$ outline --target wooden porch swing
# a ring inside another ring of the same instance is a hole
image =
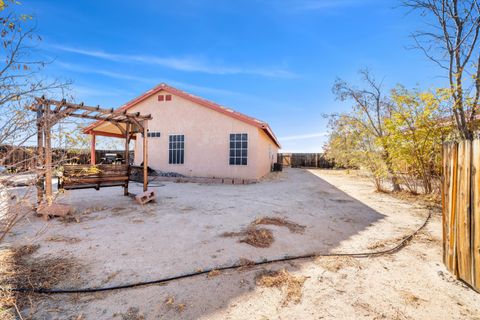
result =
[[[124,195],[128,195],[128,185],[130,169],[129,160],[129,142],[140,132],[143,136],[143,191],[147,192],[148,182],[148,165],[147,138],[148,120],[152,119],[151,115],[142,115],[138,112],[132,113],[111,109],[100,108],[100,106],[87,106],[82,103],[78,104],[68,102],[64,99],[60,101],[37,96],[34,103],[28,108],[37,113],[37,162],[39,177],[37,187],[37,200],[39,204],[45,202],[51,205],[53,198],[52,182],[53,172],[51,138],[51,128],[62,119],[69,117],[97,120],[103,123],[109,123],[114,125],[120,133],[111,136],[125,138],[125,164],[105,164],[97,165],[95,161],[95,135],[92,134],[91,155],[91,165],[63,165],[64,171],[59,187],[68,190],[90,188],[100,189],[101,187],[116,186],[124,186]]]

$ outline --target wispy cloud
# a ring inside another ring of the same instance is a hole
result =
[[[298,135],[294,135],[290,136],[282,137],[279,138],[280,141],[285,141],[302,140],[315,138],[327,136],[328,134],[328,132],[315,132],[317,133],[313,133]]]
[[[134,76],[98,68],[94,68],[83,66],[82,65],[69,63],[57,60],[55,63],[56,66],[61,68],[67,70],[80,73],[95,74],[106,76],[112,78],[123,80],[130,80],[147,83],[152,83],[152,80],[142,77]]]
[[[79,85],[72,85],[72,88],[75,98],[82,98],[84,99],[94,97],[94,98],[107,96],[110,97],[115,97],[120,95],[125,94],[125,90],[120,90],[113,88],[103,88],[87,86]]]
[[[143,77],[122,73],[112,71],[104,69],[87,67],[82,65],[69,63],[58,60],[54,62],[56,66],[65,70],[81,73],[92,74],[96,74],[120,80],[129,80],[148,84],[152,86],[162,82],[168,83],[168,84],[179,87],[185,90],[189,90],[206,94],[226,95],[233,96],[245,96],[244,94],[224,89],[202,86],[164,78],[160,78],[152,79],[154,78]]]
[[[115,62],[132,63],[137,63],[153,65],[157,65],[163,67],[181,71],[223,75],[244,74],[278,78],[293,78],[298,76],[294,73],[281,67],[244,67],[236,66],[214,65],[198,58],[190,57],[177,58],[171,57],[162,57],[150,55],[126,54],[121,54],[113,53],[97,50],[84,49],[61,45],[50,45],[51,48],[58,50],[107,60]]]

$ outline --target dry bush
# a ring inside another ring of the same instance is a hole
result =
[[[282,303],[284,306],[291,302],[297,304],[301,301],[302,295],[302,288],[304,283],[306,279],[305,277],[296,277],[291,275],[286,269],[284,269],[277,271],[266,271],[258,275],[255,280],[257,285],[265,287],[274,287],[279,289],[283,291],[284,297]]]
[[[19,312],[24,308],[33,306],[34,295],[29,293],[21,293],[13,292],[10,288],[51,288],[60,283],[66,280],[79,279],[80,272],[83,267],[74,259],[69,257],[53,258],[38,258],[32,259],[32,255],[38,250],[39,245],[27,245],[19,247],[0,250],[0,284],[2,288],[0,291],[0,318],[4,319],[15,318],[13,315]]]

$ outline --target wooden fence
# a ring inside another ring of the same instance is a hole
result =
[[[333,168],[334,166],[333,162],[326,159],[322,153],[279,153],[277,156],[277,162],[281,163],[285,166],[300,167],[306,167],[327,168]]]
[[[471,141],[453,142],[443,145],[442,219],[443,223],[443,256],[444,264],[451,273],[471,286],[480,293],[480,139]]]
[[[4,166],[17,172],[22,172],[31,170],[36,167],[36,147],[15,147],[8,145],[0,145],[0,165]],[[52,151],[53,163],[65,163],[88,164],[90,163],[90,150],[75,150],[69,149],[69,150],[58,148],[53,148]],[[107,153],[115,153],[124,155],[124,150],[96,150],[96,159],[99,160]],[[133,151],[130,151],[130,158],[133,159]]]

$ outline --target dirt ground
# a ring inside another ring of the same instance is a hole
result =
[[[62,202],[72,204],[78,209],[74,219],[63,221],[56,219],[46,222],[38,218],[32,218],[17,226],[6,241],[9,246],[40,244],[32,259],[47,257],[71,257],[83,267],[74,276],[54,286],[58,288],[99,287],[153,280],[231,264],[240,261],[257,261],[311,253],[375,251],[391,247],[422,224],[428,212],[422,205],[375,192],[370,181],[339,171],[288,169],[281,173],[273,174],[260,183],[249,185],[206,185],[189,183],[155,182],[151,188],[157,190],[157,203],[139,206],[119,188],[69,191],[63,197]],[[92,294],[44,295],[33,297],[33,307],[21,310],[23,318],[44,319],[480,319],[480,295],[449,276],[441,260],[441,215],[437,210],[427,227],[403,250],[393,255],[370,258],[326,258],[306,259],[213,273],[157,285]],[[223,236],[247,230],[255,220],[263,217],[281,218],[305,227],[296,232],[281,225],[258,225],[273,235],[273,242],[264,247],[255,247],[234,236]],[[141,185],[132,184],[132,192],[140,192]]]

